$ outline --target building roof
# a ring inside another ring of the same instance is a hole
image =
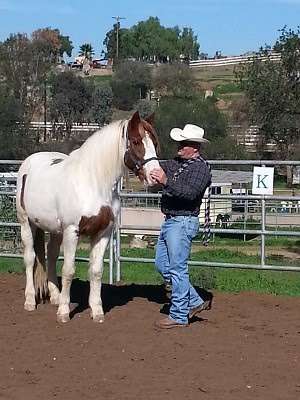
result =
[[[239,171],[219,170],[212,170],[212,182],[213,186],[221,185],[236,184],[241,184],[252,183],[253,172],[245,171]]]

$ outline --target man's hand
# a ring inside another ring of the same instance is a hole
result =
[[[161,168],[154,168],[150,173],[150,175],[151,179],[152,179],[158,183],[165,185],[167,181],[167,177],[163,169]]]

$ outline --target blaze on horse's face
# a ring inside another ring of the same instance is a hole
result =
[[[159,144],[157,135],[153,125],[153,114],[145,120],[141,119],[138,112],[136,112],[129,121],[127,131],[128,139],[127,148],[124,157],[124,161],[126,166],[135,173],[138,178],[147,185],[151,186],[156,183],[150,178],[150,171],[155,168],[159,167],[159,164],[157,160],[157,153],[159,150]]]

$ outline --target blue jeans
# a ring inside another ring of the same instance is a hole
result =
[[[170,312],[169,316],[174,320],[180,323],[184,324],[188,322],[188,314],[190,309],[198,306],[203,303],[203,299],[198,294],[189,281],[188,264],[187,264],[191,249],[192,239],[197,235],[199,227],[199,222],[198,217],[188,216],[179,216],[166,219],[162,225],[160,235],[157,243],[155,263],[157,269],[164,279],[164,280],[172,283],[172,292]]]

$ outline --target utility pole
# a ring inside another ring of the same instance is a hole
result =
[[[45,78],[44,83],[44,142],[48,141],[47,140],[47,82]]]
[[[122,19],[126,19],[125,17],[115,16],[111,17],[117,21],[116,39],[116,59],[118,62],[119,54],[119,36],[120,20]]]

